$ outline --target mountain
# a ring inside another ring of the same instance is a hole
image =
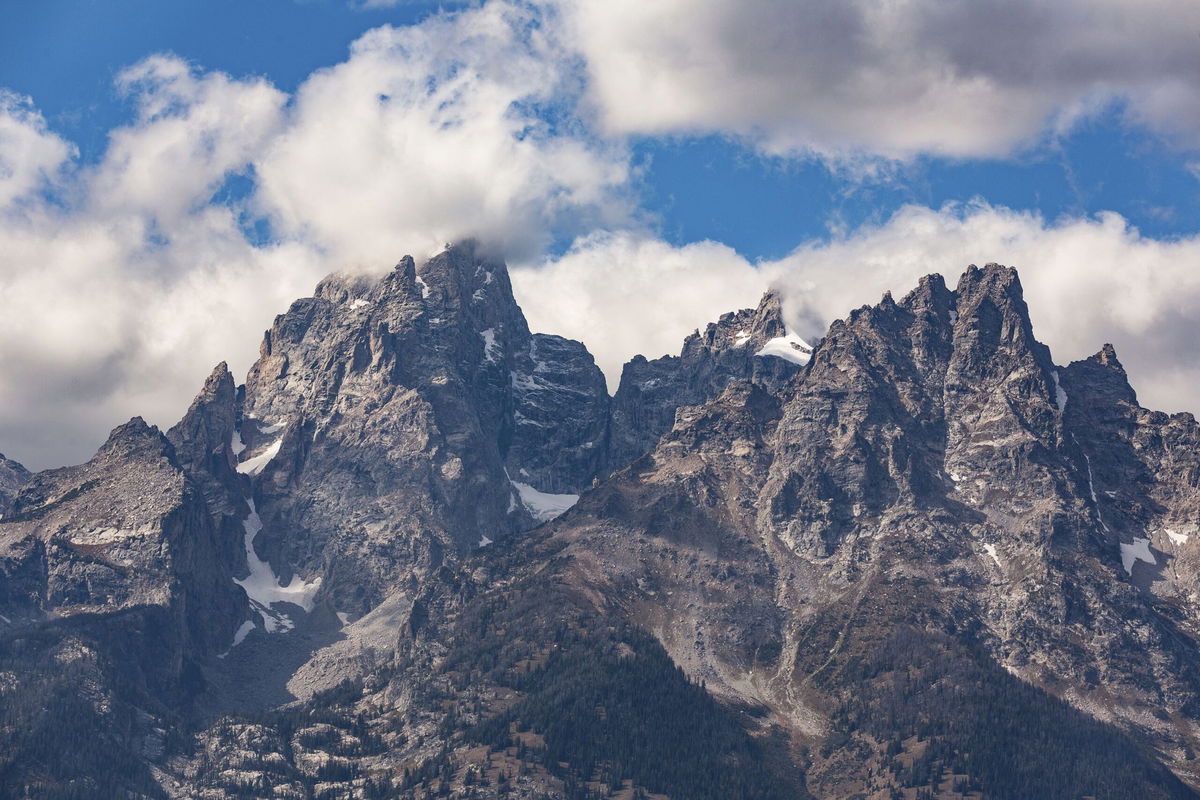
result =
[[[333,275],[274,321],[243,387],[219,364],[182,420],[164,435],[137,419],[119,428],[88,464],[0,482],[9,504],[0,532],[0,784],[10,797],[538,798],[1187,798],[1200,786],[1200,594],[1200,429],[1192,416],[1143,410],[1112,347],[1063,367],[1035,337],[1016,271],[997,265],[968,268],[953,289],[931,274],[905,297],[855,309],[811,344],[787,328],[777,294],[687,336],[678,357],[630,360],[613,397],[583,344],[529,331],[502,264],[477,243],[463,243],[419,265],[406,257],[385,277]]]

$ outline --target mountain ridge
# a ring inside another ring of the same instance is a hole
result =
[[[1200,531],[1200,431],[1193,416],[1142,410],[1112,347],[1061,368],[1035,336],[1015,269],[970,266],[953,290],[933,274],[902,298],[854,309],[811,345],[786,328],[777,294],[687,336],[679,356],[629,361],[613,396],[582,343],[529,332],[501,263],[470,242],[418,265],[408,257],[379,279],[334,274],[275,320],[243,388],[218,364],[182,420],[164,435],[138,419],[118,429],[89,464],[22,477],[1,524],[0,672],[8,719],[40,724],[21,698],[75,696],[72,687],[19,671],[71,650],[111,709],[80,724],[127,774],[95,775],[95,759],[51,767],[36,738],[9,726],[0,784],[45,797],[130,788],[144,796],[579,797],[642,792],[674,797],[832,797],[956,796],[954,785],[989,796],[1194,797],[1200,728],[1195,534]],[[722,733],[670,750],[670,726]],[[121,676],[148,658],[156,667],[131,685]],[[962,724],[986,712],[992,734]],[[152,644],[138,637],[149,628],[171,632]],[[1061,770],[1063,757],[1089,768]]]

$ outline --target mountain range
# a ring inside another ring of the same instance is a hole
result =
[[[243,385],[218,364],[181,421],[164,432],[136,418],[118,427],[87,464],[33,473],[0,456],[0,791],[13,798],[632,798],[1192,798],[1200,787],[1200,427],[1192,416],[1142,409],[1112,346],[1062,367],[1036,338],[1015,269],[969,266],[953,287],[931,274],[903,297],[852,310],[811,344],[789,329],[775,292],[685,338],[679,355],[628,361],[614,395],[583,343],[529,331],[502,262],[468,241],[419,264],[407,256],[384,277],[332,274],[275,320]]]

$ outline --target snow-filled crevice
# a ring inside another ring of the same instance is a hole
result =
[[[494,329],[490,328],[480,332],[480,336],[483,341],[485,359],[490,362],[497,362],[497,356],[501,353],[501,349],[496,340],[496,333]]]
[[[1056,405],[1060,414],[1065,412],[1065,408],[1068,401],[1068,397],[1061,385],[1059,375],[1057,370],[1052,370],[1051,375],[1055,390],[1055,399]]]
[[[253,500],[247,499],[251,511],[243,523],[245,534],[244,542],[249,575],[242,579],[235,578],[234,582],[245,590],[252,608],[259,613],[267,633],[285,632],[294,628],[294,622],[284,610],[274,608],[274,604],[283,603],[295,604],[307,612],[312,610],[314,599],[321,583],[320,576],[308,582],[303,581],[298,575],[294,575],[288,585],[283,586],[269,563],[259,558],[254,548],[254,539],[263,528]]]

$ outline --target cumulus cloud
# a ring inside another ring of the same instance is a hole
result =
[[[140,111],[134,123],[113,132],[106,157],[94,167],[63,162],[71,151],[26,104],[0,108],[0,127],[25,144],[21,152],[44,153],[36,173],[27,171],[0,209],[0,293],[6,300],[0,319],[0,441],[5,452],[40,468],[85,458],[114,424],[140,413],[162,424],[172,423],[215,362],[240,355],[243,369],[271,315],[309,288],[322,271],[310,248],[293,243],[254,248],[243,236],[237,207],[209,202],[228,173],[242,169],[279,122],[284,96],[259,81],[236,81],[219,74],[200,75],[178,60],[155,58],[122,75],[121,83]],[[50,202],[43,192],[53,187],[64,202]]]
[[[258,163],[259,201],[283,235],[309,239],[341,263],[376,264],[411,246],[424,253],[458,237],[475,236],[518,258],[540,252],[553,231],[580,232],[624,218],[631,210],[627,196],[628,160],[622,145],[602,143],[570,120],[571,97],[577,92],[577,68],[531,8],[493,2],[479,9],[433,18],[418,26],[376,28],[354,43],[349,61],[313,75],[300,89],[287,128]],[[567,121],[553,127],[540,112],[550,105]]]
[[[763,275],[728,246],[714,242],[699,242],[677,248],[641,232],[598,232],[577,240],[564,256],[536,265],[511,269],[515,293],[533,330],[556,333],[584,341],[605,373],[611,391],[616,391],[622,364],[634,354],[642,353],[652,357],[679,353],[684,336],[727,311],[756,304],[765,284]]]
[[[14,204],[41,186],[50,183],[74,151],[68,143],[48,131],[43,118],[32,105],[31,100],[0,89],[0,213],[11,212]]]
[[[112,426],[138,413],[163,426],[176,420],[212,365],[226,359],[237,373],[247,369],[269,320],[331,270],[359,267],[381,271],[406,251],[424,255],[446,242],[475,235],[512,254],[535,254],[553,232],[622,221],[628,214],[626,157],[620,146],[599,143],[569,121],[552,127],[535,108],[569,102],[578,70],[525,8],[496,2],[458,14],[434,16],[417,27],[374,29],[354,44],[346,62],[313,74],[291,98],[260,78],[238,79],[194,67],[173,56],[152,56],[121,73],[116,84],[136,109],[131,123],[113,131],[100,162],[82,165],[26,99],[0,95],[0,287],[7,303],[0,327],[0,449],[39,468],[86,458]],[[263,223],[275,234],[262,244]]]
[[[877,303],[886,290],[902,296],[925,274],[941,272],[952,286],[969,263],[1003,262],[1019,269],[1037,336],[1049,345],[1058,364],[1086,357],[1106,342],[1114,342],[1144,405],[1169,411],[1197,410],[1194,387],[1200,383],[1200,325],[1194,311],[1200,304],[1200,236],[1168,241],[1145,238],[1116,213],[1049,223],[1036,215],[978,204],[937,210],[914,206],[901,209],[884,224],[864,227],[831,241],[804,245],[783,259],[752,264],[725,246],[709,242],[676,247],[642,234],[596,234],[580,241],[562,258],[515,272],[514,287],[535,328],[583,340],[595,354],[614,390],[623,362],[638,352],[651,356],[680,352],[683,336],[729,310],[754,305],[760,293],[773,286],[783,291],[788,319],[804,337],[822,337],[830,322],[860,305]]]
[[[1049,131],[1061,130],[1114,101],[1124,102],[1130,119],[1193,145],[1200,144],[1200,46],[1200,5],[1188,0],[984,0],[966,3],[917,0],[884,4],[870,0],[714,0],[710,2],[619,0],[547,0],[561,6],[575,43],[587,58],[593,100],[608,130],[617,133],[733,132],[749,138],[772,153],[813,152],[843,158],[865,154],[904,159],[923,154],[959,157],[1004,155]]]

